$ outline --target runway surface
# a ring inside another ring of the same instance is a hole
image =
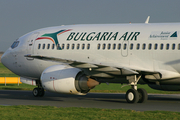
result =
[[[171,111],[176,111],[180,112],[180,95],[178,94],[163,95],[161,94],[149,94],[148,96],[148,100],[147,102],[142,104],[140,103],[134,104],[130,104],[126,102],[125,98],[125,94],[118,94],[98,93],[88,93],[87,95],[83,96],[72,95],[60,94],[48,92],[46,92],[44,97],[35,97],[32,95],[32,91],[28,91],[10,90],[0,90],[0,105],[6,105],[4,106],[15,105],[34,105],[47,106],[68,107],[75,107],[96,108],[117,109],[130,109],[138,111],[152,111],[156,110]]]

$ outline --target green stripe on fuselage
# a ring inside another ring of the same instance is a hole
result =
[[[66,30],[60,30],[60,31],[53,33],[45,34],[41,36],[45,37],[43,36],[47,37],[51,37],[54,41],[56,45],[57,47],[58,45],[57,49],[59,50],[62,50],[60,46],[58,46],[59,42],[58,43],[57,35],[62,32]]]

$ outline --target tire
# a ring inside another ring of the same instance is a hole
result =
[[[39,88],[35,88],[34,87],[33,92],[34,97],[38,97],[39,95]]]
[[[148,97],[146,90],[142,88],[141,88],[137,89],[137,90],[139,94],[139,99],[138,103],[145,103],[147,101]]]
[[[133,89],[129,89],[126,93],[126,101],[129,103],[137,103],[139,100],[139,94],[137,90]]]
[[[39,97],[43,97],[45,92],[43,88],[39,88]]]

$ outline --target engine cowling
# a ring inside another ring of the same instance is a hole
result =
[[[72,66],[60,65],[53,65],[55,66],[51,66],[44,70],[41,76],[41,79],[42,87],[47,90],[50,91],[61,93],[75,94],[82,95],[87,93],[92,88],[99,84],[100,83],[96,81],[87,77],[86,76],[80,69],[71,67]]]

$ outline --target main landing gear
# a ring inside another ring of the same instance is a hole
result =
[[[126,94],[126,101],[129,103],[138,103],[136,102],[140,103],[143,103],[147,101],[148,97],[146,90],[142,88],[137,89],[137,83],[141,77],[140,75],[137,79],[137,76],[135,75],[136,76],[132,76],[128,77],[129,83],[130,84],[132,88],[127,91]]]
[[[36,97],[43,97],[45,93],[45,92],[41,85],[40,81],[36,81],[36,85],[38,85],[38,87],[34,88],[33,91],[33,95]]]

